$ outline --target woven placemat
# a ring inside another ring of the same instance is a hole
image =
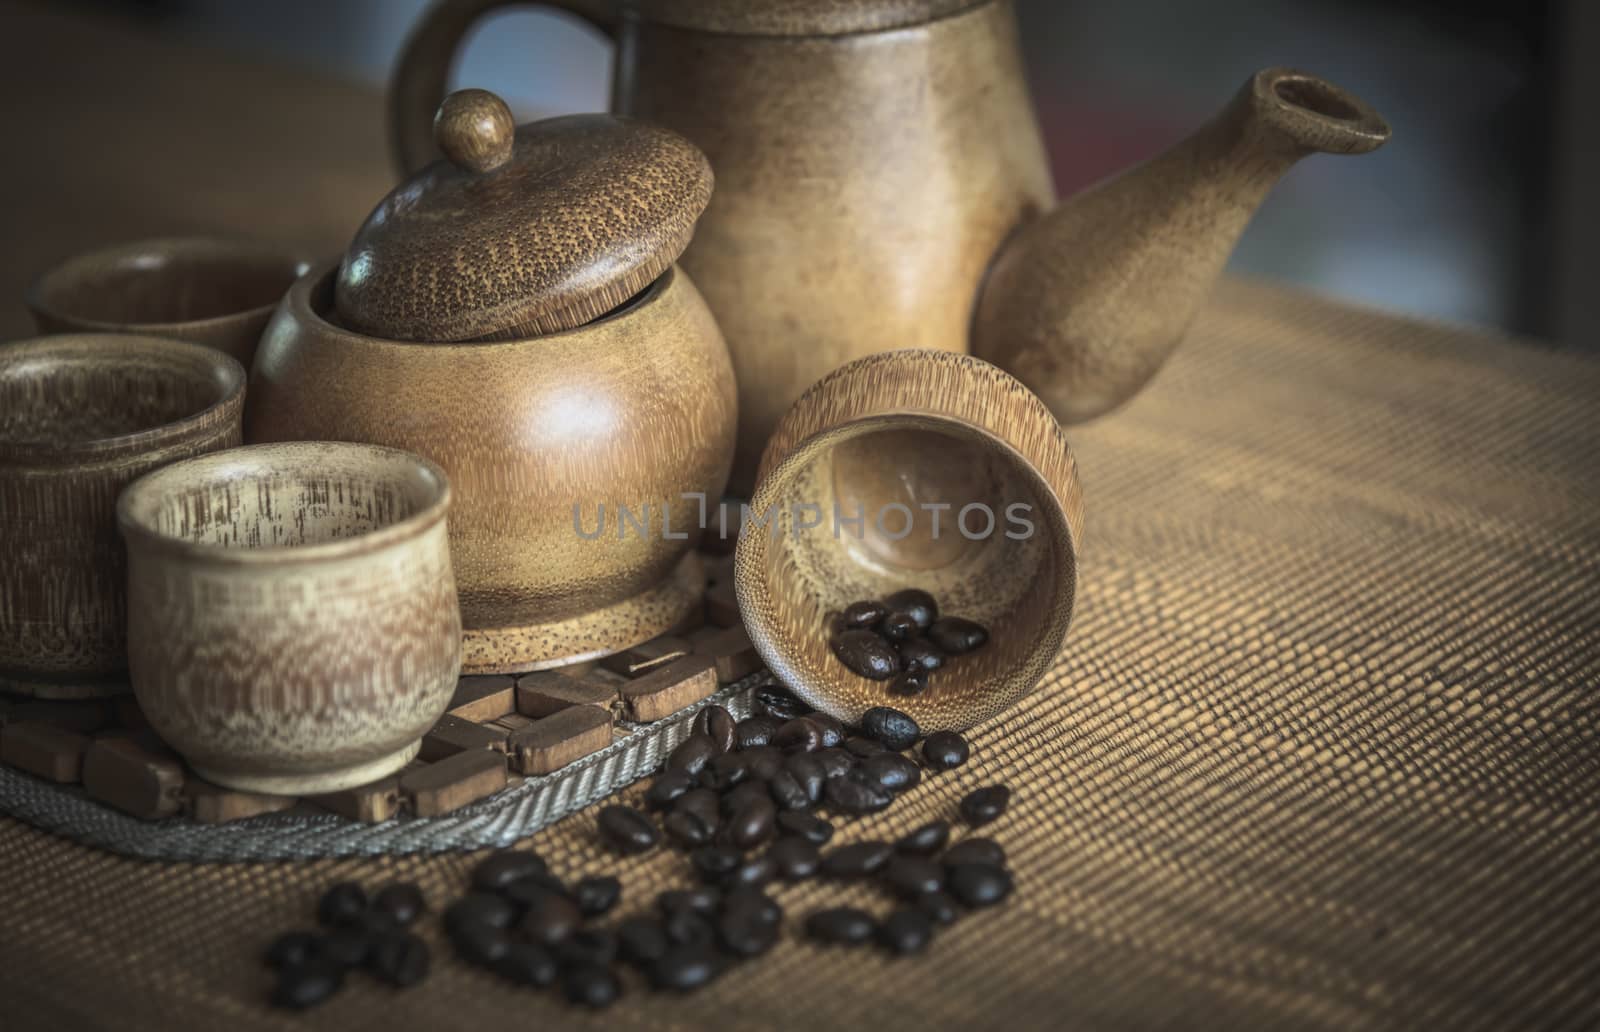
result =
[[[0,992],[8,1028],[485,1029],[492,1027],[748,1029],[1121,1028],[1594,1028],[1600,1020],[1600,461],[1600,365],[1467,332],[1390,318],[1261,287],[1230,283],[1150,390],[1124,411],[1073,433],[1089,516],[1077,613],[1063,658],[1037,694],[973,734],[975,762],[916,788],[884,816],[847,825],[842,840],[893,834],[950,811],[962,791],[1003,779],[1018,795],[993,833],[1010,850],[1019,890],[1003,908],[962,919],[917,960],[892,960],[873,950],[824,950],[792,938],[690,998],[659,997],[639,989],[598,1017],[576,1013],[548,992],[518,991],[452,961],[430,922],[440,964],[424,987],[400,995],[359,979],[321,1010],[293,1017],[266,1011],[256,953],[272,931],[306,923],[317,890],[335,878],[415,878],[436,906],[460,889],[471,854],[261,864],[164,864],[126,860],[1,821]],[[666,850],[623,864],[598,851],[590,810],[549,826],[532,840],[560,874],[613,870],[624,879],[624,911],[684,878],[685,860]],[[793,922],[838,889],[810,883],[777,891]]]

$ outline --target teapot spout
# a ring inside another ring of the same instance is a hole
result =
[[[996,258],[976,305],[972,352],[1012,373],[1042,398],[1063,424],[1091,420],[1126,402],[1150,380],[1184,336],[1245,227],[1274,183],[1299,159],[1313,153],[1362,154],[1376,149],[1390,137],[1389,125],[1369,105],[1327,81],[1289,69],[1273,68],[1256,73],[1212,120],[1164,154],[1084,191],[1015,233]]]

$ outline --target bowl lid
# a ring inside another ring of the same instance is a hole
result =
[[[689,243],[695,222],[710,200],[713,178],[708,159],[691,143],[674,132],[611,115],[565,116],[516,127],[502,99],[484,90],[463,90],[446,97],[435,118],[435,139],[444,155],[386,196],[355,235],[338,271],[334,298],[338,316],[350,330],[391,339],[444,342],[509,339],[569,329],[599,317],[634,296],[673,264]]]

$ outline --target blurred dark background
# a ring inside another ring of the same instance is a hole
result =
[[[1363,96],[1391,121],[1396,137],[1385,149],[1361,159],[1320,158],[1303,163],[1281,184],[1242,241],[1232,263],[1234,272],[1286,281],[1363,303],[1543,337],[1567,348],[1600,348],[1600,302],[1587,281],[1600,267],[1600,202],[1586,186],[1600,183],[1600,148],[1588,131],[1589,113],[1600,100],[1600,4],[1587,0],[1496,2],[1477,0],[1017,0],[1035,97],[1063,194],[1156,152],[1196,126],[1256,68],[1286,63],[1327,77]],[[424,0],[69,0],[53,5],[138,21],[146,31],[381,85]],[[606,103],[611,53],[601,38],[565,16],[529,5],[482,22],[458,64],[457,81],[500,91],[521,117],[599,109]]]

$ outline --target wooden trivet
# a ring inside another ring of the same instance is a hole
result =
[[[719,588],[732,592],[731,556],[706,556],[709,582],[704,609],[667,634],[596,663],[526,674],[462,677],[444,716],[423,739],[417,761],[376,782],[334,793],[300,798],[249,793],[216,786],[198,777],[150,728],[132,697],[63,702],[0,696],[0,763],[59,784],[81,785],[87,796],[138,818],[157,820],[181,814],[200,823],[218,823],[296,809],[337,814],[351,820],[376,823],[401,815],[433,818],[486,799],[526,778],[547,775],[673,715],[760,669],[760,659]]]

